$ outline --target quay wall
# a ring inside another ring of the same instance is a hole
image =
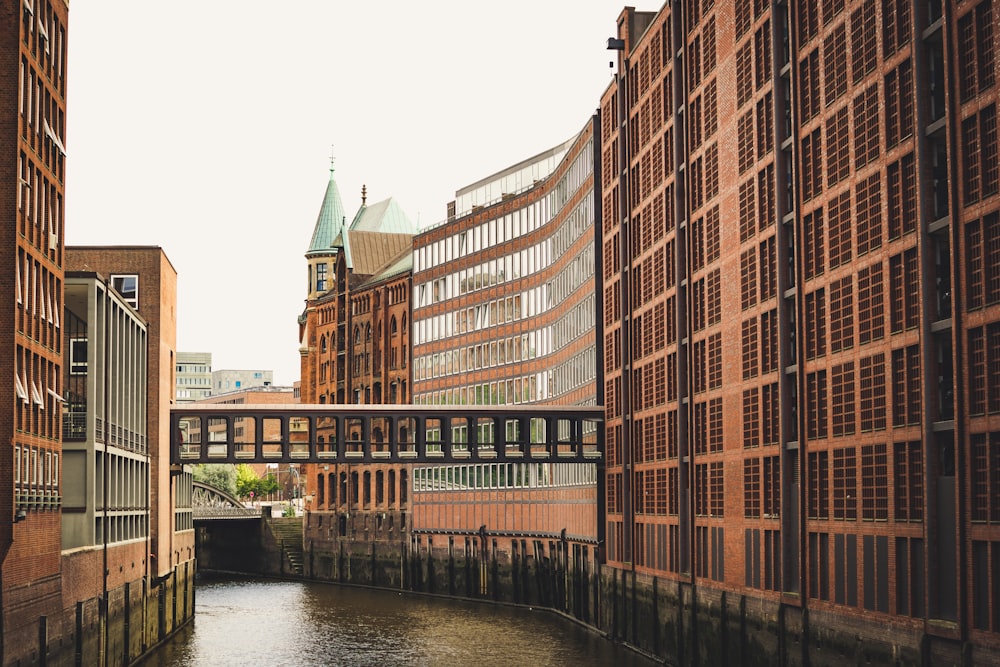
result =
[[[233,529],[199,529],[199,562],[203,570],[211,569],[339,583],[551,609],[590,627],[609,638],[671,665],[700,665],[837,667],[865,664],[911,665],[924,667],[947,664],[970,666],[996,664],[999,656],[990,647],[926,632],[920,623],[882,616],[865,619],[821,609],[804,608],[794,599],[774,599],[714,588],[690,581],[664,578],[600,564],[597,545],[566,540],[531,537],[520,539],[476,533],[373,540],[345,538],[310,529],[308,514],[303,520],[302,564],[298,572],[272,533],[268,519],[239,539],[227,539],[225,546],[215,542]],[[497,548],[498,541],[512,545],[510,551]]]
[[[62,608],[58,613],[33,619],[5,636],[5,665],[21,667],[39,665],[50,667],[74,667],[94,665],[125,666],[133,664],[194,618],[196,560],[189,560],[175,565],[165,577],[155,578],[140,575],[134,578],[111,576],[125,572],[125,565],[117,561],[105,571],[99,551],[69,553],[63,556],[63,581],[65,585],[79,578],[79,590],[99,591],[97,595],[79,599],[64,591]],[[96,575],[99,579],[103,569],[110,584],[104,591],[99,581],[95,589],[86,583]]]

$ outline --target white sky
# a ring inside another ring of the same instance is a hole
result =
[[[306,252],[327,181],[332,145],[336,177],[349,217],[358,209],[362,183],[367,184],[369,204],[393,196],[413,220],[425,226],[442,220],[456,190],[571,138],[589,120],[613,74],[606,45],[624,3],[616,0],[423,0],[262,2],[258,0],[73,0],[69,22],[66,235],[68,245],[160,245],[178,271],[178,350],[212,353],[214,369],[273,369],[276,383],[288,385],[299,378],[297,323],[306,292]]]

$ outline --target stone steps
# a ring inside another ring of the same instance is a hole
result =
[[[303,530],[301,518],[275,518],[270,521],[271,532],[286,558],[291,566],[293,575],[303,575],[304,552],[303,547]]]

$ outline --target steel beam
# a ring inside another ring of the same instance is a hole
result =
[[[264,405],[190,404],[171,408],[171,464],[222,463],[408,463],[419,464],[493,462],[597,463],[603,459],[603,406],[442,406],[382,405]]]

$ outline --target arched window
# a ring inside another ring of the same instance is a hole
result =
[[[403,334],[407,333],[406,332],[407,326],[407,317],[405,313],[404,313],[402,317],[402,322],[401,329]]]
[[[325,503],[325,477],[323,473],[319,473],[317,480],[317,506],[323,506]]]
[[[356,326],[354,330],[353,339],[355,345],[360,344],[361,340],[361,334],[360,327]]]
[[[370,323],[369,323],[366,328],[365,337],[365,341],[367,342],[371,341],[372,335],[372,328]]]
[[[320,349],[321,353],[326,353],[327,351],[327,336],[323,335],[320,340]]]
[[[395,337],[398,333],[398,327],[396,317],[392,316],[390,323],[390,335]]]

